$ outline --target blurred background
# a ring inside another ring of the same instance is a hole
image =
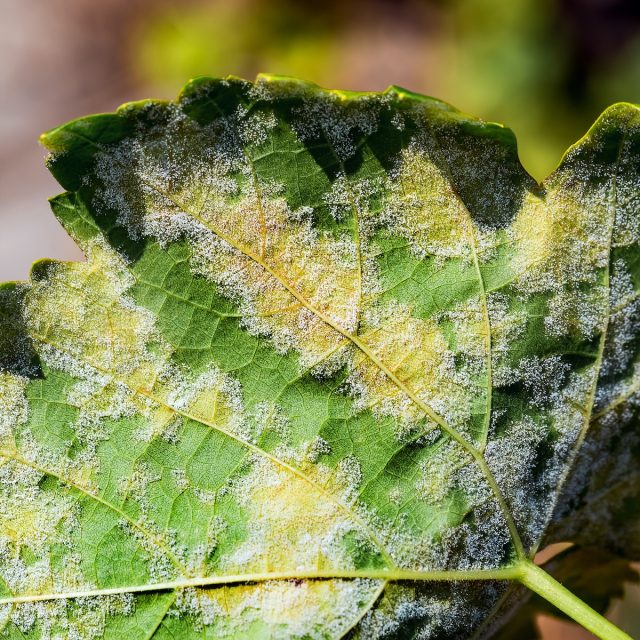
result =
[[[191,76],[233,74],[252,79],[259,71],[303,77],[328,87],[361,90],[382,90],[391,83],[438,97],[471,114],[510,125],[518,137],[521,162],[538,181],[553,170],[566,147],[578,139],[606,106],[615,101],[640,102],[640,0],[179,0],[0,0],[0,281],[26,278],[31,262],[40,257],[81,259],[81,254],[50,214],[47,199],[60,190],[43,165],[44,152],[37,144],[38,134],[67,120],[98,111],[111,111],[122,102],[147,97],[172,98]],[[640,636],[639,596],[637,592],[614,606],[613,617],[631,633]],[[546,638],[589,638],[589,634],[572,631],[569,625],[546,619],[541,621]]]
[[[517,134],[522,163],[539,180],[552,170],[567,146],[578,139],[607,105],[620,100],[640,102],[640,0],[173,0],[0,0],[0,280],[23,278],[36,257],[78,257],[78,252],[49,215],[46,198],[59,190],[44,168],[37,138],[41,131],[90,112],[112,110],[122,102],[147,97],[173,97],[191,76],[235,74],[252,80],[259,71],[298,76],[332,88],[380,90],[393,83],[446,100],[465,112],[510,125]]]

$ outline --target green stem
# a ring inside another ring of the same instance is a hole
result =
[[[518,579],[524,585],[545,599],[602,640],[632,640],[631,637],[585,603],[546,572],[531,562],[525,561],[520,565],[521,573]]]

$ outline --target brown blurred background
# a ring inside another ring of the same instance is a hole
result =
[[[50,214],[46,199],[60,190],[43,165],[43,152],[36,141],[40,132],[70,119],[93,112],[112,110],[122,102],[147,97],[173,97],[190,76],[234,74],[251,79],[260,71],[296,76],[335,88],[380,90],[393,83],[443,99],[464,111],[511,126],[517,134],[522,164],[539,180],[553,169],[566,147],[581,136],[604,108],[614,101],[640,102],[640,0],[178,0],[0,0],[0,281],[26,278],[31,263],[40,256],[79,260],[81,254]],[[640,589],[633,587],[624,602],[615,604],[611,616],[630,632],[640,638]],[[547,619],[541,621],[546,638],[578,639],[592,637],[565,624]]]

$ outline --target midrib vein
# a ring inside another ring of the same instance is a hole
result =
[[[217,575],[138,585],[130,585],[104,589],[86,590],[16,596],[0,599],[0,606],[42,601],[105,596],[127,593],[144,593],[202,587],[210,587],[273,581],[304,580],[347,580],[362,579],[392,581],[414,581],[451,582],[460,581],[517,580],[521,574],[521,570],[517,565],[498,569],[417,571],[397,569],[389,570],[378,569],[356,570],[296,570],[290,571]]]

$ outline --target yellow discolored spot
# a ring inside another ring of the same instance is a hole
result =
[[[124,262],[115,252],[97,242],[88,247],[88,263],[63,263],[50,265],[46,279],[35,281],[26,299],[26,313],[29,330],[33,338],[52,350],[60,350],[59,356],[64,361],[63,351],[77,362],[79,367],[84,363],[103,373],[115,375],[133,388],[147,388],[158,376],[168,354],[167,348],[162,346],[156,335],[153,316],[124,297],[124,292],[132,283]],[[150,343],[157,343],[153,354],[148,348]]]
[[[215,282],[240,304],[245,326],[254,332],[269,334],[277,347],[284,351],[294,348],[300,352],[305,362],[312,362],[339,343],[342,336],[317,317],[319,312],[347,331],[354,331],[360,301],[359,268],[355,245],[349,237],[336,238],[312,228],[310,222],[293,220],[284,200],[275,198],[261,200],[260,211],[266,221],[266,234],[262,252],[257,236],[253,242],[239,234],[237,229],[227,228],[237,218],[240,229],[248,217],[256,225],[256,210],[252,216],[246,212],[243,198],[239,213],[236,207],[219,217],[202,213],[205,226],[213,231],[214,236],[228,241],[226,246],[202,240],[196,243],[194,251],[194,268]],[[305,302],[292,294],[294,289]],[[257,202],[249,196],[255,207]]]
[[[337,501],[329,497],[328,493],[335,495],[333,488],[327,493],[320,489],[322,478],[317,466],[308,464],[304,471],[311,482],[289,472],[266,459],[255,459],[248,474],[238,479],[232,489],[239,503],[248,511],[248,536],[225,562],[225,570],[236,572],[244,571],[255,572],[298,570],[317,570],[350,567],[352,563],[343,540],[346,533],[359,531],[359,525]],[[334,478],[334,483],[340,483],[345,491],[345,478]],[[319,483],[315,489],[313,482]]]
[[[179,595],[176,605],[178,610],[195,614],[203,623],[213,625],[217,638],[235,638],[243,635],[248,627],[259,626],[270,638],[279,639],[303,637],[317,639],[341,637],[359,616],[362,609],[376,592],[380,582],[369,580],[319,580],[315,581],[281,581],[204,590],[189,590]]]
[[[391,229],[410,240],[416,251],[441,257],[454,257],[468,254],[468,247],[472,230],[469,215],[462,202],[453,190],[449,182],[425,152],[412,148],[401,151],[400,168],[396,178],[391,184],[390,188],[388,209],[391,213]]]
[[[367,332],[361,335],[361,340],[375,357],[384,363],[402,383],[432,405],[447,406],[462,399],[461,390],[455,382],[455,370],[453,356],[438,324],[434,320],[413,318],[408,307],[397,304],[391,304],[379,310],[377,317],[368,317]],[[408,423],[424,418],[422,410],[386,375],[372,361],[365,353],[353,351],[351,387],[366,405],[383,414],[398,416]]]
[[[593,282],[599,268],[605,266],[609,251],[609,231],[611,224],[608,187],[603,186],[590,188],[573,179],[567,178],[556,184],[551,185],[544,200],[528,192],[514,222],[512,232],[516,247],[514,259],[514,269],[519,276],[518,285],[526,291],[552,290],[582,282]]]

